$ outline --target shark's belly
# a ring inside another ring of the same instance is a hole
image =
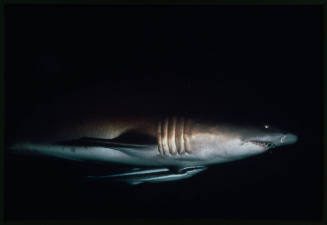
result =
[[[51,157],[66,159],[70,160],[81,161],[115,162],[131,164],[139,164],[144,163],[145,158],[137,157],[127,153],[113,149],[103,147],[89,146],[77,146],[57,145],[45,144],[25,143],[21,143],[15,145],[10,148],[11,152],[16,153],[22,153],[28,155],[50,156]]]
[[[48,144],[26,143],[20,143],[11,147],[12,152],[34,155],[47,156],[77,161],[98,162],[113,162],[131,165],[148,166],[174,166],[178,167],[203,165],[207,162],[188,153],[182,154],[167,154],[163,155],[158,151],[158,147],[154,146],[146,150],[134,150],[124,151],[110,148],[94,146],[79,146],[57,145]]]

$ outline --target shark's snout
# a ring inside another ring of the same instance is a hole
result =
[[[267,135],[260,137],[256,137],[255,139],[251,139],[250,142],[257,145],[262,147],[267,150],[273,148],[275,148],[281,146],[293,144],[297,142],[298,138],[295,134],[289,133],[279,133],[277,134]]]
[[[289,133],[288,133],[284,135],[280,138],[280,144],[283,145],[293,144],[297,142],[298,138],[295,134]]]

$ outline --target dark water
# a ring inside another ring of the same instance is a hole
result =
[[[105,173],[118,165],[88,165],[48,159],[6,157],[5,184],[5,214],[7,219],[124,218],[156,218],[179,217],[216,218],[315,219],[321,217],[322,123],[322,38],[321,11],[319,7],[296,6],[280,7],[276,6],[266,7],[167,7],[61,7],[11,6],[5,8],[6,68],[5,74],[6,100],[6,141],[15,135],[15,128],[34,111],[70,97],[69,104],[80,107],[80,112],[109,109],[108,114],[186,114],[254,124],[267,124],[297,134],[300,140],[294,145],[279,147],[276,151],[240,161],[212,166],[207,170],[189,179],[180,181],[156,184],[144,184],[132,187],[121,183],[103,182],[85,182],[83,176],[95,173]],[[56,110],[65,112],[66,108],[57,106]]]

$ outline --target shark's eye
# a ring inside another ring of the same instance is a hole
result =
[[[270,126],[268,125],[264,125],[264,128],[268,129]]]

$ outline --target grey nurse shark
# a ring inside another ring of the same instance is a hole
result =
[[[53,122],[51,126],[47,125],[49,121],[43,123],[43,126],[25,125],[25,133],[9,146],[9,150],[15,153],[44,155],[59,158],[89,162],[118,163],[129,165],[131,170],[104,176],[89,176],[90,179],[114,179],[126,182],[130,184],[139,184],[145,182],[160,182],[178,180],[191,177],[206,169],[211,165],[242,159],[262,153],[270,149],[285,145],[294,144],[297,140],[297,135],[275,129],[267,125],[257,127],[253,126],[245,126],[221,122],[212,122],[194,118],[171,116],[163,117],[139,118],[127,117],[94,119],[90,118],[81,120],[77,119],[66,120],[59,122]],[[27,126],[38,127],[31,129]]]

